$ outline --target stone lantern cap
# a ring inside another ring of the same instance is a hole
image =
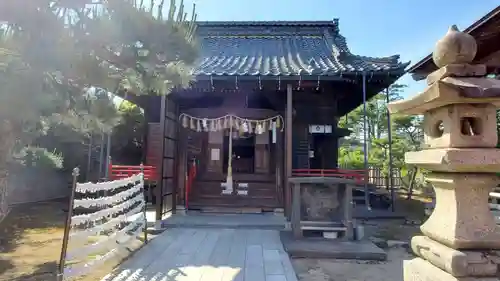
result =
[[[487,73],[486,69],[486,65],[474,65],[470,64],[473,60],[477,51],[477,45],[475,39],[469,34],[461,32],[453,25],[444,37],[436,43],[435,49],[433,53],[433,59],[435,64],[441,68],[427,76],[427,81],[428,87],[421,93],[409,99],[394,102],[387,105],[390,113],[406,115],[419,115],[436,108],[454,104],[492,104],[498,108],[500,105],[500,81],[495,79],[485,77]]]
[[[487,78],[467,77],[447,77],[435,82],[429,86],[421,93],[411,98],[393,102],[387,105],[391,114],[416,115],[422,114],[430,110],[444,106],[463,103],[472,104],[492,104],[499,108],[500,106],[500,80]]]

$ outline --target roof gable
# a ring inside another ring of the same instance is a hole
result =
[[[399,63],[399,56],[394,56],[383,58],[375,58],[358,56],[351,53],[343,36],[339,34],[338,19],[333,21],[301,22],[202,22],[198,23],[197,34],[199,38],[201,49],[201,56],[194,71],[194,75],[267,76],[300,76],[305,75],[338,76],[344,73],[397,71],[403,72],[406,65]]]

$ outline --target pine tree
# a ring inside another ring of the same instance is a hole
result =
[[[186,87],[192,79],[190,67],[196,59],[197,47],[194,34],[196,16],[193,8],[192,17],[188,19],[182,1],[178,7],[175,0],[170,0],[170,7],[164,7],[164,1],[124,0],[1,0],[0,5],[0,96],[0,168],[0,190],[4,190],[8,167],[7,163],[11,160],[14,152],[32,143],[39,137],[49,132],[60,141],[67,137],[84,147],[85,138],[94,131],[101,132],[116,125],[117,118],[107,92],[125,95],[157,94],[166,95],[175,87]]]

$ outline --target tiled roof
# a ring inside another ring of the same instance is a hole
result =
[[[281,76],[305,76],[309,75],[318,76],[338,76],[342,74],[364,72],[392,72],[403,73],[407,64],[400,63],[398,55],[382,58],[365,57],[352,54],[349,50],[344,37],[340,35],[338,27],[338,20],[329,22],[206,22],[198,23],[198,35],[201,47],[201,57],[194,71],[195,75]]]

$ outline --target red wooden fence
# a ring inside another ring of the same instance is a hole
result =
[[[126,178],[141,172],[141,166],[119,165],[114,165],[110,162],[108,167],[109,171],[109,177],[113,180]],[[155,166],[142,166],[145,181],[158,181],[158,175]]]

